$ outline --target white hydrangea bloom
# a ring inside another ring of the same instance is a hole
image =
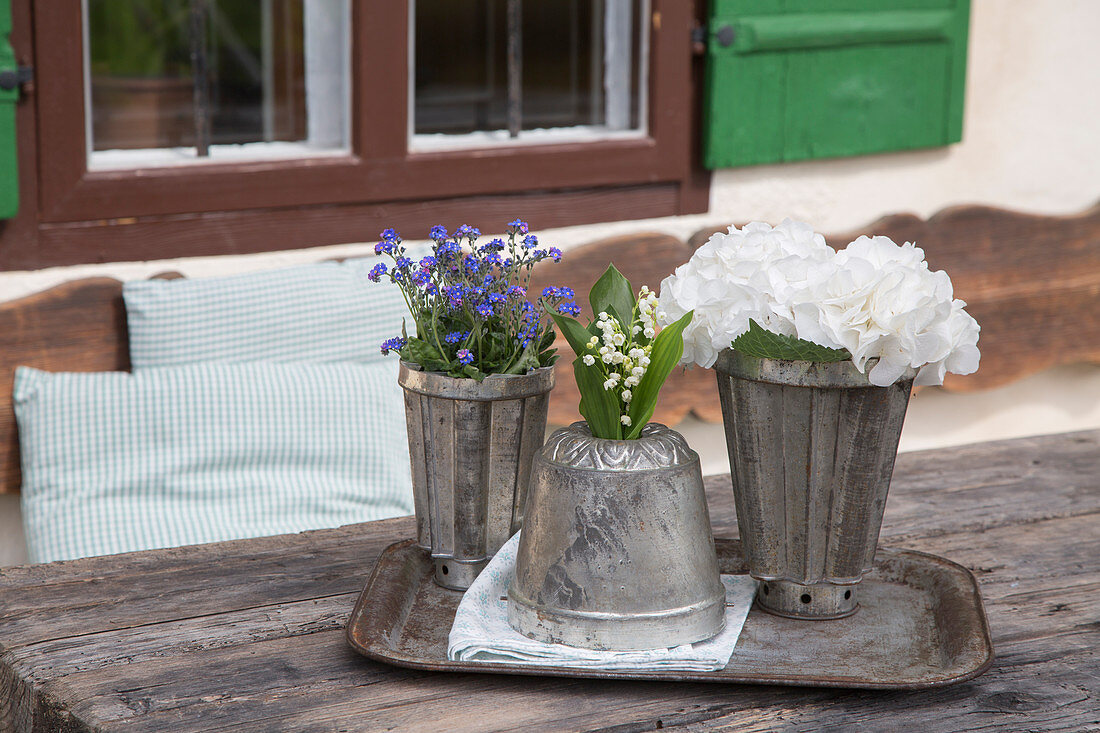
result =
[[[874,385],[892,385],[908,368],[920,369],[915,384],[941,384],[946,371],[965,375],[976,370],[980,355],[976,345],[980,327],[963,309],[965,303],[954,299],[950,279],[944,272],[929,270],[922,249],[910,243],[899,246],[887,237],[860,237],[837,253],[810,226],[787,219],[776,228],[759,222],[712,236],[691,258],[661,284],[660,321],[668,324],[694,309],[694,319],[684,332],[685,349],[682,362],[711,367],[721,351],[748,329],[750,318],[771,331],[804,339],[827,347],[848,349],[857,368],[864,372],[868,359],[879,359],[867,376]]]

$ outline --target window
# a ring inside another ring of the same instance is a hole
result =
[[[16,52],[35,66],[35,84],[20,106],[20,153],[31,160],[20,165],[21,213],[0,230],[0,268],[262,251],[369,240],[384,226],[396,226],[412,237],[433,221],[464,221],[486,229],[520,215],[546,227],[706,211],[709,178],[697,165],[697,61],[691,51],[691,28],[698,19],[693,3],[666,0],[102,0],[66,4],[12,0]],[[157,88],[139,103],[143,85]]]
[[[419,150],[520,143],[643,137],[645,126],[645,85],[648,33],[643,33],[640,21],[647,16],[645,3],[638,0],[476,0],[460,3],[449,0],[416,0],[413,22],[414,72],[412,76],[413,120],[412,148]],[[458,58],[451,50],[456,42],[478,50]]]
[[[172,0],[85,0],[85,62],[90,170],[125,169],[211,161],[289,158],[348,151],[349,4],[347,0],[231,2]]]

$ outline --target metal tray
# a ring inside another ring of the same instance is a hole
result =
[[[382,554],[351,615],[345,636],[352,647],[367,657],[403,667],[440,671],[625,679],[768,684],[851,688],[916,689],[958,684],[982,674],[993,662],[993,648],[977,582],[970,570],[949,560],[921,552],[883,548],[878,549],[874,569],[860,584],[860,610],[852,616],[839,620],[811,621],[783,618],[752,608],[730,662],[723,670],[708,672],[632,672],[534,666],[515,663],[459,662],[447,660],[447,639],[462,592],[444,589],[432,581],[434,569],[430,556],[411,539],[389,546]],[[739,540],[716,539],[720,570],[726,574],[746,573]]]

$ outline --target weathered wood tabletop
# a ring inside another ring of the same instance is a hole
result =
[[[883,531],[883,543],[941,554],[969,566],[980,578],[997,653],[992,669],[972,682],[933,691],[886,692],[429,673],[391,667],[359,657],[346,646],[343,626],[378,554],[387,544],[413,534],[413,522],[405,518],[310,533],[0,570],[0,730],[198,731],[203,730],[652,730],[656,728],[825,731],[869,730],[1100,731],[1100,431],[985,444],[899,456]],[[736,535],[728,476],[708,479],[716,535]]]

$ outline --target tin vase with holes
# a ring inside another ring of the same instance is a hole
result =
[[[401,362],[398,380],[404,391],[412,473],[418,544],[433,555],[436,583],[452,589],[467,589],[494,554],[522,525],[532,460],[545,436],[549,393],[554,384],[553,367],[544,367],[524,375],[490,375],[480,382],[420,371],[413,365]]]
[[[776,227],[757,222],[715,234],[661,285],[662,319],[671,320],[688,311],[695,317],[684,333],[685,361],[716,369],[739,527],[750,574],[763,581],[756,597],[761,608],[781,616],[834,620],[859,610],[859,582],[872,566],[902,426],[913,384],[940,385],[947,371],[966,375],[978,369],[978,325],[953,298],[950,277],[927,267],[922,249],[910,243],[899,246],[886,237],[860,237],[836,251],[807,224],[786,220]]]
[[[896,453],[914,376],[913,369],[889,386],[872,386],[850,361],[824,363],[756,358],[732,349],[723,351],[714,367],[717,375],[741,540],[752,577],[762,580],[757,603],[774,614],[798,618],[830,619],[847,616],[858,611],[858,584],[873,563]]]
[[[566,313],[579,313],[570,288],[548,287],[534,303],[527,296],[532,266],[544,260],[560,261],[561,251],[539,246],[527,223],[516,219],[508,224],[506,236],[478,245],[479,230],[463,224],[450,234],[441,224],[430,228],[431,253],[417,259],[406,249],[399,234],[387,228],[374,251],[384,259],[373,266],[367,279],[382,286],[398,288],[417,330],[410,336],[405,330],[382,343],[382,352],[396,351],[401,359],[398,381],[404,392],[418,543],[434,560],[434,580],[443,587],[465,591],[507,539],[521,527],[532,458],[545,439],[548,396],[554,385],[555,335],[545,309]]]

